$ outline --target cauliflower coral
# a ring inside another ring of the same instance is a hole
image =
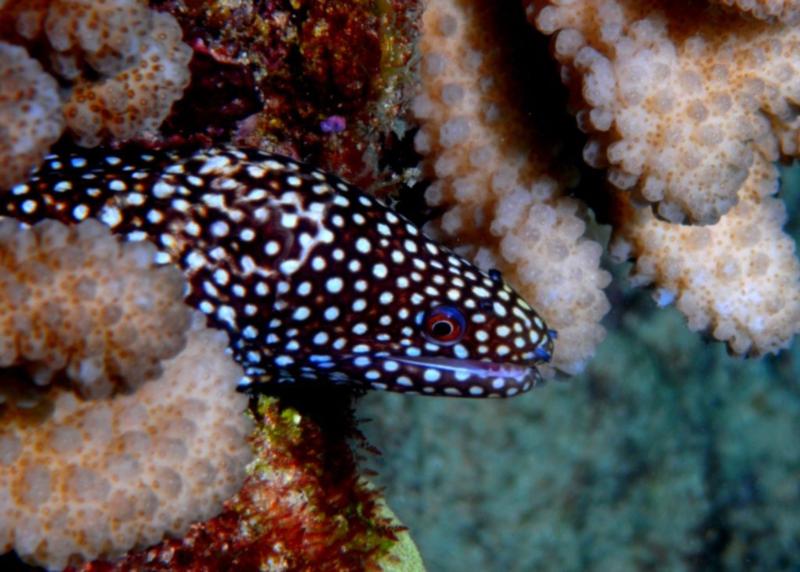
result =
[[[569,95],[568,107],[586,138],[582,159],[604,172],[607,183],[603,198],[592,199],[612,214],[611,253],[618,259],[634,259],[633,283],[652,286],[658,304],[674,303],[686,315],[691,329],[708,331],[737,354],[758,355],[786,348],[800,325],[800,271],[793,242],[782,230],[786,211],[773,196],[779,188],[775,160],[800,155],[800,30],[795,23],[794,2],[722,2],[723,8],[704,2],[652,0],[527,0],[529,21],[551,38],[550,47]],[[446,209],[432,228],[470,253],[482,264],[502,269],[560,334],[553,365],[568,374],[580,371],[604,335],[599,322],[609,307],[602,290],[610,278],[599,267],[600,247],[584,235],[585,208],[569,195],[570,178],[556,167],[554,151],[563,145],[558,136],[538,131],[526,115],[552,115],[554,109],[533,101],[522,102],[513,94],[520,61],[496,40],[500,32],[492,19],[499,8],[465,0],[431,0],[422,19],[420,91],[411,108],[422,125],[416,143],[432,181],[427,202]]]
[[[36,167],[66,127],[82,146],[95,146],[109,137],[121,140],[144,136],[158,128],[188,84],[191,49],[183,43],[181,29],[173,16],[151,10],[143,0],[27,0],[0,4],[0,131],[0,156],[5,166],[0,175],[0,188],[9,187],[23,179],[32,168]],[[41,58],[49,71],[45,71],[34,55]],[[59,82],[69,87],[60,89]]]
[[[658,216],[673,222],[713,223],[732,208],[758,153],[772,162],[781,154],[797,154],[798,118],[795,104],[800,98],[800,29],[790,24],[761,22],[712,8],[700,2],[629,1],[531,1],[530,16],[541,31],[554,35],[553,52],[562,67],[562,75],[572,90],[573,104],[579,126],[590,135],[583,156],[592,165],[606,168],[608,179],[615,187],[633,191],[637,199],[655,204]]]
[[[13,549],[28,562],[54,568],[101,556],[112,557],[161,540],[164,534],[183,534],[192,522],[214,516],[242,484],[251,452],[247,439],[251,423],[242,413],[248,400],[234,389],[243,372],[224,351],[228,341],[224,333],[206,329],[199,313],[194,318],[182,301],[184,282],[176,268],[152,266],[155,247],[144,243],[119,243],[102,224],[90,220],[72,228],[49,220],[26,230],[10,219],[0,222],[0,354],[0,480],[0,553]]]
[[[610,306],[602,290],[611,278],[600,266],[601,246],[586,237],[581,204],[565,194],[573,172],[558,162],[557,145],[546,133],[531,132],[541,126],[531,123],[523,111],[514,70],[504,65],[511,54],[493,39],[503,25],[495,20],[496,8],[488,1],[430,0],[423,15],[420,48],[422,56],[419,93],[412,103],[412,111],[422,126],[415,139],[416,150],[425,156],[424,165],[433,182],[425,195],[430,204],[447,208],[442,218],[427,229],[457,244],[464,254],[472,255],[480,266],[499,268],[559,334],[553,362],[556,367],[570,373],[580,372],[605,333],[599,322]]]
[[[794,242],[780,230],[786,218],[782,206],[770,197],[778,190],[777,172],[769,163],[799,154],[800,118],[800,29],[791,22],[792,2],[736,2],[737,7],[761,16],[777,16],[765,21],[698,2],[563,0],[527,2],[529,16],[538,29],[553,36],[552,49],[572,98],[571,105],[580,128],[589,134],[583,157],[592,165],[604,168],[612,188],[611,202],[617,204],[612,249],[619,258],[635,258],[634,278],[638,283],[653,283],[659,303],[675,301],[693,329],[705,330],[727,343],[734,353],[756,355],[785,348],[797,330],[800,313],[800,268],[794,254]],[[662,222],[641,209],[648,202]],[[677,222],[688,222],[707,227],[686,228]]]

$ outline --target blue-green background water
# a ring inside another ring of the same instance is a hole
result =
[[[373,391],[360,402],[359,415],[373,420],[362,428],[384,455],[370,461],[395,513],[409,526],[430,571],[462,571],[800,570],[800,342],[778,355],[752,361],[728,357],[724,346],[687,331],[683,318],[674,308],[656,309],[647,292],[627,289],[623,268],[610,266],[617,278],[609,295],[618,303],[607,318],[608,336],[584,375],[549,384],[527,395],[504,401],[416,398]],[[782,195],[791,213],[787,229],[797,237],[800,232],[800,168],[784,169]]]

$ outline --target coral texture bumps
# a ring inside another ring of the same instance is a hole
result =
[[[82,146],[94,146],[111,138],[122,140],[151,135],[161,124],[188,84],[191,49],[183,42],[181,29],[173,16],[151,10],[143,0],[55,0],[47,1],[0,3],[0,112],[1,126],[0,158],[6,166],[0,173],[0,187],[7,187],[25,179],[28,172],[38,164],[66,127]],[[50,72],[45,72],[33,53],[45,61]]]
[[[565,194],[570,172],[555,167],[553,150],[559,142],[534,132],[521,107],[515,81],[516,70],[508,64],[511,56],[493,38],[503,26],[494,19],[498,11],[490,1],[430,0],[424,13],[420,48],[422,56],[419,92],[411,107],[422,126],[415,140],[416,149],[425,156],[424,167],[434,181],[427,193],[427,202],[447,209],[443,217],[428,229],[457,244],[483,268],[498,267],[526,300],[541,312],[548,325],[559,332],[553,363],[560,370],[574,374],[582,369],[605,334],[599,322],[610,306],[602,290],[611,278],[600,266],[601,245],[584,237],[585,225],[579,203]]]
[[[580,128],[589,136],[583,154],[589,164],[604,169],[611,189],[606,198],[615,212],[612,249],[617,258],[633,258],[635,283],[652,285],[658,304],[675,302],[693,329],[703,330],[724,341],[735,354],[758,355],[786,348],[800,326],[800,273],[793,241],[781,230],[786,218],[782,205],[770,196],[779,191],[778,171],[769,164],[779,159],[799,156],[800,28],[790,20],[794,2],[736,2],[747,14],[699,2],[562,0],[527,2],[530,21],[541,31],[552,36],[551,48],[571,97],[570,105]],[[779,7],[787,11],[762,21],[751,16]],[[674,223],[694,223],[693,228]],[[648,212],[648,205],[661,221]]]
[[[0,436],[0,551],[14,550],[26,561],[53,569],[100,556],[113,557],[160,540],[166,534],[183,534],[192,522],[214,516],[241,485],[251,453],[246,440],[251,424],[243,413],[247,399],[234,390],[243,371],[226,354],[227,336],[205,328],[200,315],[193,318],[181,300],[184,283],[173,268],[152,268],[153,247],[137,243],[120,244],[105,227],[93,222],[70,228],[48,221],[28,230],[6,220],[0,226],[0,263],[3,267],[2,295],[3,366],[19,366],[2,370]]]

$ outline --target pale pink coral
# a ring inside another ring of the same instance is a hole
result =
[[[772,193],[777,183],[777,169],[758,156],[742,191],[739,203],[716,224],[708,226],[676,225],[657,220],[649,210],[631,206],[629,197],[618,192],[618,210],[611,252],[619,259],[636,258],[631,280],[636,285],[655,285],[654,298],[661,305],[672,303],[687,317],[690,330],[710,331],[715,338],[726,342],[735,354],[755,356],[775,352],[788,346],[800,323],[800,264],[796,258],[794,241],[781,230],[786,218],[785,208],[779,200],[762,195]]]
[[[0,306],[3,310],[0,320],[0,367],[25,365],[37,383],[44,386],[53,376],[64,369],[83,396],[105,397],[122,388],[132,389],[160,373],[160,362],[177,354],[184,347],[190,314],[188,306],[182,303],[184,280],[176,267],[151,267],[156,250],[152,244],[143,242],[121,245],[99,221],[88,220],[73,228],[53,221],[46,221],[22,232],[16,220],[0,219]]]
[[[762,21],[701,3],[654,0],[534,0],[528,3],[529,16],[539,29],[554,36],[552,48],[570,92],[579,126],[590,135],[583,156],[591,165],[607,168],[607,179],[620,190],[612,191],[617,207],[613,251],[618,258],[635,258],[634,284],[652,284],[659,304],[675,302],[688,319],[690,328],[708,331],[738,354],[757,355],[785,348],[800,326],[800,267],[794,255],[794,243],[780,230],[786,219],[782,205],[770,196],[778,190],[777,171],[769,164],[782,156],[797,155],[800,126],[800,28],[784,21]],[[661,220],[706,223],[705,227],[680,226],[659,220],[640,204],[650,202]]]
[[[24,48],[0,41],[0,156],[3,160],[3,167],[0,171],[0,188],[5,188],[24,178],[31,166],[39,163],[49,148],[59,137],[64,127],[62,107],[57,84],[54,78],[44,71],[40,63],[28,55]]]
[[[109,69],[108,75],[100,81],[77,81],[64,107],[65,118],[78,143],[85,146],[95,146],[108,134],[117,139],[124,139],[155,132],[170,111],[172,103],[179,98],[190,79],[188,65],[191,54],[189,47],[182,42],[182,32],[174,18],[168,14],[147,11],[149,27],[145,35],[135,39],[135,50],[126,54],[123,65],[114,65],[114,60],[106,56],[102,66]]]

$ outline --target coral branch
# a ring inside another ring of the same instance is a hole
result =
[[[637,258],[632,280],[637,285],[656,284],[654,296],[659,305],[675,302],[678,309],[687,317],[690,330],[709,330],[715,338],[727,342],[733,353],[753,355],[776,352],[788,346],[800,323],[800,265],[795,257],[794,241],[781,230],[786,218],[783,204],[775,198],[762,198],[763,194],[772,192],[777,185],[777,169],[758,157],[740,194],[740,202],[716,224],[706,227],[675,225],[657,220],[648,210],[632,206],[628,195],[617,193],[616,234],[610,251],[620,259]]]
[[[18,370],[2,369],[0,400],[0,551],[15,550],[26,561],[54,568],[100,556],[112,557],[159,540],[166,534],[183,534],[193,521],[213,516],[241,484],[251,452],[246,439],[251,424],[242,413],[247,400],[234,389],[243,371],[225,354],[226,335],[206,329],[199,313],[189,329],[188,312],[181,300],[183,282],[174,270],[151,268],[152,249],[135,243],[120,245],[98,222],[68,229],[59,223],[45,222],[31,230],[18,229],[15,222],[5,221],[1,225],[3,277],[0,322],[4,330],[3,365],[27,365],[35,371],[32,380]],[[76,384],[93,398],[81,397],[67,382]],[[114,393],[110,380],[132,391]],[[173,356],[155,369],[151,359]],[[142,374],[161,373],[147,382]]]
[[[87,221],[74,228],[50,221],[37,225],[27,232],[20,232],[16,220],[0,220],[0,304],[4,316],[0,326],[0,368],[26,364],[37,385],[50,383],[52,376],[64,369],[83,397],[106,397],[121,389],[129,390],[160,374],[160,361],[174,356],[184,347],[190,314],[189,307],[182,303],[184,281],[176,267],[152,268],[155,247],[148,243],[119,244],[102,224],[94,220]]]
[[[36,166],[66,125],[81,145],[94,146],[111,136],[122,140],[153,135],[189,83],[190,48],[182,42],[182,32],[173,16],[151,10],[143,0],[110,0],[102,2],[90,0],[37,1],[0,3],[0,38],[17,46],[0,43],[3,61],[0,65],[0,117],[3,121],[3,130],[8,129],[10,144],[0,143],[0,159],[13,167],[0,173],[0,187],[8,187],[24,178],[25,174]],[[51,77],[30,57],[37,55],[51,72]],[[59,90],[55,79],[59,80],[68,88]]]
[[[602,291],[611,278],[598,266],[602,247],[584,237],[585,225],[578,202],[563,195],[572,172],[559,167],[554,150],[562,146],[558,138],[535,132],[540,128],[525,116],[511,52],[494,40],[502,27],[499,10],[489,1],[431,0],[424,15],[421,41],[422,65],[419,94],[413,102],[413,110],[422,127],[416,138],[416,150],[426,155],[425,167],[434,180],[426,195],[428,202],[449,208],[434,228],[473,255],[480,266],[499,268],[533,306],[541,309],[546,322],[560,333],[553,365],[571,374],[580,371],[605,333],[599,322],[610,307]]]
[[[711,1],[751,15],[757,18],[764,19],[775,19],[795,23],[800,15],[800,3],[796,0],[709,0]]]
[[[800,326],[800,272],[791,239],[780,230],[786,218],[781,204],[769,196],[778,190],[776,170],[769,164],[782,156],[797,155],[800,93],[800,28],[784,21],[763,22],[698,2],[565,0],[529,1],[529,15],[541,31],[555,35],[552,51],[562,66],[562,77],[571,90],[578,125],[590,135],[583,157],[592,165],[607,168],[607,179],[618,188],[610,202],[617,204],[613,250],[618,258],[636,257],[634,283],[655,285],[659,304],[675,301],[693,329],[707,330],[737,354],[757,355],[784,349]],[[660,219],[709,224],[707,228],[685,227],[660,221],[635,203],[651,202]]]
[[[6,188],[23,179],[29,170],[40,162],[49,148],[59,137],[64,127],[64,122],[58,90],[58,85],[54,78],[44,71],[39,62],[29,56],[25,49],[0,41],[0,157],[4,163],[0,173],[0,188]]]
[[[562,74],[571,89],[579,126],[590,135],[583,157],[593,166],[608,168],[608,180],[619,189],[633,189],[639,199],[656,204],[659,217],[675,222],[685,219],[702,224],[713,223],[736,203],[738,193],[758,152],[769,160],[777,160],[779,149],[786,154],[797,154],[797,105],[800,100],[800,29],[790,24],[759,22],[715,9],[697,2],[568,0],[536,0],[529,3],[530,18],[543,33],[555,34],[554,55],[563,66]]]

